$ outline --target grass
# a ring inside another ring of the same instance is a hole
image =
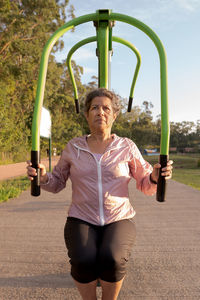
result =
[[[26,176],[22,177],[19,177],[15,179],[12,179],[0,182],[0,202],[2,202],[6,201],[11,198],[15,198],[19,196],[23,190],[24,191],[28,189],[27,188],[30,186],[30,182]]]
[[[12,164],[13,162],[11,159],[1,160],[1,157],[0,159],[0,165],[3,165]]]
[[[197,189],[200,190],[200,167],[199,170],[189,169],[182,169],[177,170],[175,169],[173,177],[174,180],[185,184]]]
[[[197,153],[197,155],[178,155],[172,154],[174,155],[170,155],[170,159],[174,161],[173,168],[173,175],[172,179],[174,180],[190,186],[196,189],[200,190],[200,172],[199,161],[200,157]],[[145,156],[144,158],[152,164],[156,163],[158,160],[158,156]]]

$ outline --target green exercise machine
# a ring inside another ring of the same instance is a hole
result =
[[[161,131],[160,154],[160,163],[162,168],[167,165],[169,149],[169,133],[168,102],[167,79],[167,61],[165,51],[161,41],[152,29],[142,22],[130,16],[112,12],[113,10],[103,9],[101,10],[97,10],[96,13],[85,15],[74,19],[68,22],[57,30],[49,39],[44,47],[41,59],[34,111],[32,126],[32,144],[31,159],[32,165],[37,171],[37,175],[31,183],[31,194],[34,196],[40,196],[40,178],[38,165],[40,161],[40,123],[41,117],[48,64],[49,55],[53,46],[62,35],[75,27],[84,23],[92,22],[96,28],[96,36],[90,37],[79,42],[70,49],[67,58],[67,63],[74,90],[74,96],[76,111],[78,114],[79,110],[78,93],[71,65],[71,58],[74,52],[83,45],[93,42],[97,43],[96,53],[98,58],[98,86],[105,88],[110,89],[110,78],[111,76],[110,67],[112,52],[112,42],[115,42],[123,44],[131,49],[135,54],[137,58],[137,63],[134,74],[129,95],[128,111],[131,112],[134,90],[141,62],[140,52],[130,42],[118,37],[112,36],[112,29],[115,25],[116,21],[127,23],[141,30],[152,40],[156,47],[159,55],[160,63],[160,78],[161,100]],[[164,177],[159,174],[157,193],[157,200],[161,202],[165,201],[166,182]]]

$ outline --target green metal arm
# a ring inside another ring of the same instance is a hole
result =
[[[32,167],[36,169],[37,174],[31,182],[31,194],[34,196],[40,196],[40,170],[38,166],[40,162],[40,126],[41,114],[43,102],[47,70],[49,57],[51,50],[56,42],[64,33],[78,25],[84,23],[92,21],[97,21],[98,17],[96,13],[82,16],[78,18],[72,20],[68,22],[57,30],[50,38],[47,42],[43,50],[40,65],[39,75],[36,96],[34,111],[32,125],[32,146],[31,157]]]
[[[158,51],[160,62],[160,77],[161,99],[161,131],[160,154],[160,160],[161,168],[159,173],[159,177],[157,187],[157,201],[161,202],[165,201],[165,197],[166,183],[165,178],[161,174],[161,169],[167,165],[169,149],[169,138],[170,130],[168,112],[168,96],[167,83],[168,85],[167,78],[167,62],[165,50],[160,40],[153,30],[149,27],[140,21],[132,17],[116,13],[109,14],[109,20],[115,20],[127,23],[136,27],[142,31],[152,40],[156,47]]]
[[[167,62],[165,50],[162,43],[159,38],[152,29],[142,22],[132,17],[126,15],[115,13],[111,13],[109,16],[109,20],[114,20],[123,22],[127,23],[136,27],[142,31],[152,40],[156,47],[157,48],[160,60],[160,76],[161,98],[161,140],[160,151],[161,155],[168,155],[169,149],[169,127],[168,106],[168,102],[167,83],[168,85],[167,78]]]
[[[72,68],[71,61],[72,56],[77,49],[86,44],[97,41],[97,37],[95,36],[93,36],[85,39],[79,42],[72,47],[68,53],[67,60],[67,65],[70,76],[72,83],[74,91],[75,104],[77,100],[78,102],[78,92],[76,83]],[[112,41],[117,42],[123,44],[128,47],[136,54],[137,60],[136,68],[134,74],[133,80],[132,81],[129,99],[131,98],[133,99],[134,90],[136,82],[141,64],[141,56],[139,52],[135,46],[129,42],[121,38],[113,36],[112,39]]]

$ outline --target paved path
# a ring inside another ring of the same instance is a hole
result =
[[[136,219],[137,229],[137,241],[132,253],[127,276],[118,300],[196,300],[200,298],[200,192],[182,184],[170,181],[168,185],[167,200],[164,204],[156,202],[155,197],[148,197],[135,190],[134,182],[130,184],[130,195],[137,213]],[[30,191],[25,192],[17,199],[10,200],[9,202],[0,204],[0,300],[45,300],[81,300],[69,273],[69,265],[66,254],[63,235],[63,229],[65,222],[67,210],[70,202],[71,188],[69,183],[66,189],[55,195],[42,191],[42,196],[35,198],[30,196]],[[100,288],[97,289],[100,295]]]
[[[0,165],[0,181],[3,180],[11,179],[12,178],[25,175],[26,173],[26,168],[27,164],[26,162],[22,162],[20,163],[10,164],[4,165]],[[54,156],[56,157],[52,157],[52,167],[56,164],[59,158],[58,156]],[[49,165],[49,161],[46,157],[46,159],[42,159],[42,162],[48,169]]]

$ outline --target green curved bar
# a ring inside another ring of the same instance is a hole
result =
[[[68,53],[67,58],[67,65],[69,72],[69,73],[72,83],[74,90],[74,95],[75,99],[78,99],[78,93],[76,84],[75,79],[72,68],[71,63],[71,59],[74,52],[82,46],[89,43],[96,41],[97,41],[97,37],[95,36],[94,36],[85,39],[79,42],[72,47]]]
[[[133,97],[134,91],[135,86],[139,71],[141,64],[141,56],[138,50],[134,45],[127,41],[121,38],[113,36],[113,41],[116,42],[123,44],[128,47],[136,54],[137,60],[136,68],[135,70],[133,79],[130,92],[130,97]]]
[[[78,25],[84,23],[92,21],[98,20],[98,16],[95,12],[94,14],[90,14],[79,17],[68,22],[61,27],[50,37],[45,46],[43,50],[40,65],[39,75],[37,88],[36,95],[35,105],[34,110],[32,126],[32,150],[35,151],[39,151],[40,149],[40,125],[41,113],[44,95],[44,93],[46,78],[48,63],[49,53],[50,55],[51,50],[58,39],[65,33],[69,30]]]
[[[160,75],[161,83],[160,81],[161,91],[161,137],[160,154],[163,155],[168,155],[169,149],[169,133],[170,129],[169,128],[168,105],[167,79],[167,62],[165,50],[159,38],[156,34],[152,29],[142,22],[132,17],[126,15],[115,13],[111,13],[109,16],[109,20],[113,21],[115,20],[127,23],[136,27],[145,33],[153,42],[158,50],[160,62]]]
[[[67,60],[67,64],[70,76],[74,90],[74,95],[75,99],[78,99],[78,93],[74,75],[73,72],[71,64],[71,59],[74,52],[82,46],[83,46],[86,44],[97,41],[97,37],[95,36],[93,36],[85,39],[79,42],[72,47],[68,53]],[[127,41],[121,38],[113,36],[112,39],[112,41],[120,43],[125,45],[128,47],[132,50],[133,50],[136,55],[137,59],[137,63],[131,87],[130,93],[130,97],[133,97],[134,91],[134,89],[136,82],[138,74],[141,64],[141,56],[139,52],[134,45]]]

